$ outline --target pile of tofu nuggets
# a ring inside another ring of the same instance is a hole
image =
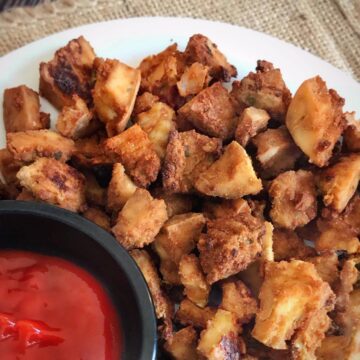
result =
[[[292,96],[279,70],[267,61],[258,61],[255,70],[238,81],[236,69],[210,39],[198,33],[190,38],[184,52],[173,44],[160,53],[145,58],[136,69],[117,60],[97,58],[89,42],[81,36],[57,51],[51,61],[41,64],[39,93],[59,110],[55,130],[49,130],[49,115],[40,111],[39,94],[24,85],[4,90],[4,119],[8,146],[0,151],[0,167],[4,182],[0,189],[0,198],[46,202],[81,214],[111,233],[130,253],[142,271],[150,289],[156,311],[162,356],[180,360],[207,359],[217,360],[256,359],[360,359],[360,197],[357,189],[360,175],[360,124],[355,119],[355,113],[343,113],[344,100],[318,76],[304,81]]]

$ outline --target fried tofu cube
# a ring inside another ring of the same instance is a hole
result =
[[[155,103],[159,102],[159,97],[149,92],[145,92],[136,97],[135,103],[132,115],[135,116],[143,112],[145,112],[151,109]]]
[[[141,76],[140,71],[116,60],[107,59],[105,60],[97,58],[94,65],[96,69],[96,80],[93,92],[93,97],[95,110],[101,121],[105,123],[108,136],[114,136],[122,132],[126,127],[131,115],[135,102],[136,96],[140,86]]]
[[[107,192],[107,208],[112,211],[120,211],[127,201],[136,191],[137,187],[125,172],[123,165],[119,163],[115,163],[112,171],[112,175]]]
[[[175,117],[175,113],[174,110],[164,103],[158,102],[152,106],[150,110],[141,113],[137,115],[136,121],[139,126],[148,134],[149,138],[153,145],[156,152],[160,159],[164,158],[169,137],[170,131],[174,130],[175,125],[174,121]]]
[[[356,120],[355,117],[355,112],[351,112],[353,113],[345,113],[344,116],[346,120],[347,124],[347,126],[343,134],[344,143],[345,143],[347,149],[352,152],[359,152],[360,150],[360,120]]]
[[[170,193],[188,193],[194,190],[193,186],[195,180],[201,172],[209,167],[213,163],[220,151],[221,147],[221,139],[212,138],[199,134],[193,130],[184,132],[180,132],[174,131],[170,133],[169,142],[166,151],[162,173],[163,182],[163,186],[166,191]]]
[[[163,188],[157,188],[152,191],[152,195],[157,198],[164,200],[166,204],[168,216],[170,218],[174,216],[174,215],[178,215],[190,212],[192,209],[194,202],[193,198],[189,195],[183,194],[170,194],[163,190]]]
[[[153,241],[167,219],[167,215],[165,202],[163,200],[153,199],[149,192],[144,189],[138,188],[128,200],[118,215],[116,223],[112,230],[116,238],[126,249],[141,248]]]
[[[272,207],[270,211],[270,216],[275,226],[278,227],[292,230],[305,225],[315,218],[317,211],[317,203],[315,183],[313,174],[311,172],[303,170],[299,170],[297,171],[288,171],[281,174],[272,181],[269,190],[269,194],[272,200]]]
[[[210,287],[205,278],[205,275],[203,274],[199,260],[193,253],[189,255],[184,255],[181,259],[179,266],[179,272],[180,280],[185,289],[184,290],[184,294],[193,302],[198,306],[204,308],[207,304],[210,291]]]
[[[344,222],[348,224],[357,234],[360,234],[360,196],[357,192],[349,202],[347,206],[341,216]]]
[[[360,177],[360,154],[349,154],[351,155],[341,157],[337,163],[321,172],[318,182],[318,186],[323,195],[324,204],[338,212],[342,212],[357,189]]]
[[[104,144],[106,152],[116,160],[122,164],[137,186],[145,187],[156,180],[158,174],[160,169],[160,160],[147,134],[139,125],[136,124],[120,134],[106,140]]]
[[[173,305],[170,300],[166,295],[161,288],[160,281],[156,268],[152,260],[149,255],[145,250],[140,250],[137,249],[130,251],[130,254],[137,264],[141,271],[145,279],[150,291],[154,305],[157,318],[163,320],[168,330],[171,330],[172,324],[171,319],[173,315],[174,309]]]
[[[89,220],[93,222],[105,230],[110,232],[111,228],[110,223],[110,219],[108,215],[105,212],[98,208],[94,207],[89,207],[83,214],[84,217]]]
[[[5,183],[6,184],[16,183],[17,181],[16,175],[19,170],[23,165],[23,162],[19,161],[20,160],[15,160],[13,156],[8,149],[0,149],[0,183],[2,182],[1,180],[1,176],[2,176]]]
[[[338,269],[339,263],[337,254],[334,252],[329,252],[313,257],[309,258],[306,260],[314,265],[318,273],[322,280],[328,282],[332,288],[334,286],[339,277],[339,273]]]
[[[259,296],[260,302],[260,310],[256,315],[256,321],[252,333],[253,337],[267,346],[276,349],[287,349],[286,341],[290,339],[294,334],[298,330],[322,309],[329,311],[333,309],[335,297],[329,285],[320,278],[313,264],[297,260],[293,260],[290,262],[282,261],[278,263],[276,262],[269,262],[265,264],[265,279],[262,285]],[[321,328],[322,333],[328,329]]]
[[[221,284],[222,292],[222,300],[220,304],[220,308],[227,311],[231,312],[236,315],[239,323],[248,323],[255,315],[258,309],[257,303],[256,299],[252,296],[250,291],[242,281],[238,280],[239,281],[231,281],[225,282]]]
[[[328,90],[324,81],[318,76],[307,80],[302,83],[291,102],[286,117],[286,125],[295,142],[308,157],[310,162],[320,167],[325,166],[332,155],[334,147],[345,127],[345,122],[343,117],[342,108],[344,104],[344,100],[332,89]]]
[[[313,248],[306,246],[304,242],[294,231],[286,229],[274,229],[273,236],[273,245],[274,257],[275,261],[287,260],[294,259],[298,259],[303,260],[311,256],[315,256],[317,254]]]
[[[185,68],[185,70],[180,79],[177,83],[177,87],[180,95],[184,97],[191,95],[195,95],[197,94],[206,87],[207,87],[210,79],[209,72],[209,67],[202,64],[198,62],[194,62],[189,66]]]
[[[106,206],[107,198],[107,190],[101,186],[100,185],[95,177],[92,172],[86,171],[81,172],[84,174],[86,182],[85,187],[85,191],[86,201],[90,204],[101,207],[105,207]]]
[[[236,105],[238,112],[241,112],[245,107],[252,106],[267,111],[271,118],[280,122],[284,121],[291,98],[291,94],[284,81],[280,70],[274,68],[272,64],[268,62],[259,60],[257,63],[256,72],[251,72],[240,81],[234,81],[232,85],[231,97]]]
[[[200,192],[209,196],[216,196],[228,199],[236,199],[246,195],[259,193],[262,188],[262,181],[257,177],[252,165],[251,159],[243,148],[237,142],[233,141],[226,147],[224,152],[217,161],[216,161],[208,168],[198,175],[198,177],[195,183],[195,188]]]
[[[167,341],[164,345],[164,349],[169,353],[172,359],[177,360],[200,360],[199,356],[196,349],[198,337],[196,332],[194,328],[190,326],[182,329],[173,334],[172,338]]]
[[[217,80],[224,81],[230,81],[231,77],[237,77],[237,70],[233,65],[229,64],[225,56],[211,40],[205,36],[201,34],[196,34],[191,36],[186,47],[184,54],[187,63],[190,64],[198,62],[199,63],[209,67],[209,72],[210,76]]]
[[[72,101],[72,95],[76,94],[85,100],[88,105],[91,101],[91,93],[92,69],[94,60],[96,56],[93,49],[87,40],[82,35],[79,38],[71,40],[66,46],[57,50],[52,60],[46,63],[42,62],[40,65],[40,94],[44,97],[59,110],[66,105],[71,105]]]
[[[208,322],[206,329],[201,332],[200,338],[197,349],[204,356],[209,360],[232,359],[240,359],[240,341],[239,334],[241,329],[237,323],[236,315],[226,310],[218,309],[213,319]]]
[[[240,116],[235,132],[235,138],[241,146],[246,147],[250,139],[266,128],[270,117],[268,113],[264,110],[253,107],[246,107]]]
[[[36,198],[46,202],[75,212],[85,210],[85,180],[83,175],[73,168],[68,165],[54,159],[48,158],[39,158],[31,165],[22,167],[16,175],[21,185],[31,192]]]
[[[70,139],[66,138],[55,132],[50,130],[27,130],[29,131],[22,132],[8,133],[6,137],[7,143],[7,148],[16,160],[27,162],[31,162],[39,158],[44,157],[53,158],[60,161],[65,162],[70,159],[75,150],[75,143]]]
[[[284,127],[280,127],[276,129],[269,129],[264,132],[259,134],[252,140],[257,149],[257,155],[256,157],[261,166],[261,175],[265,178],[270,178],[275,177],[281,173],[281,172],[294,169],[295,163],[301,156],[301,152],[295,144],[286,128]]]
[[[236,215],[244,213],[247,214],[251,214],[251,209],[247,201],[243,199],[239,198],[239,199],[228,200],[222,199],[220,201],[217,199],[205,200],[203,207],[203,211],[206,217],[210,219],[223,218],[232,217],[236,217]]]
[[[234,133],[236,125],[236,116],[227,90],[218,82],[217,82],[199,93],[178,110],[178,115],[184,118],[194,125],[195,128],[206,135],[223,139],[228,139],[232,137]]]
[[[234,218],[223,218],[207,221],[207,233],[201,235],[198,244],[198,249],[200,253],[200,262],[209,284],[212,284],[217,281],[228,277],[235,274],[244,269],[252,262],[253,262],[260,253],[262,249],[262,240],[265,233],[265,225],[259,220],[250,215],[242,214]]]
[[[178,276],[179,264],[182,256],[190,253],[195,248],[196,243],[205,224],[205,217],[200,213],[185,213],[187,214],[176,215],[174,216],[166,222],[157,236],[153,244],[155,250],[159,256],[161,261],[160,268],[164,281],[171,284],[181,284]]]
[[[85,101],[76,94],[72,98],[73,102],[72,105],[68,105],[63,107],[57,119],[56,128],[60,134],[64,136],[75,140],[84,137],[89,136],[97,130],[99,129],[99,122],[94,116],[93,112],[89,110]]]
[[[12,88],[5,89],[4,93],[3,108],[3,118],[6,132],[13,132],[31,130],[37,130],[49,127],[49,123],[40,114],[40,107],[39,96],[36,92],[24,85]]]
[[[190,325],[199,328],[205,328],[209,320],[213,318],[216,312],[216,309],[209,307],[202,308],[197,306],[191,301],[187,298],[184,298],[180,303],[178,309],[176,313],[176,320],[180,322],[183,326]]]

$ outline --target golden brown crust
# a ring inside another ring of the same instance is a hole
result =
[[[209,136],[216,137],[223,139],[228,139],[232,137],[234,133],[236,125],[236,116],[227,90],[218,82],[203,90],[179,109],[178,111],[178,115],[183,117],[194,125],[196,129]]]
[[[248,202],[242,198],[230,200],[223,199],[219,200],[215,198],[210,200],[205,200],[203,204],[203,211],[205,215],[208,219],[222,218],[231,217],[236,217],[236,215],[243,213],[247,214],[251,214],[251,209]]]
[[[347,126],[344,132],[343,136],[345,145],[346,145],[347,150],[348,150],[352,152],[359,152],[360,150],[360,120],[356,120],[355,117],[355,112],[351,112],[353,113],[345,113],[344,116],[346,120]]]
[[[145,187],[156,180],[160,167],[160,160],[154,149],[152,144],[147,134],[139,125],[135,124],[120,134],[109,139],[104,142],[105,150],[108,155],[123,165],[126,171],[132,178],[134,182],[137,186]]]
[[[85,180],[83,175],[73,168],[57,160],[49,158],[39,158],[32,164],[21,168],[17,175],[21,185],[31,192],[36,198],[54,205],[56,205],[72,211],[81,211],[85,209]]]
[[[13,156],[9,150],[7,149],[0,149],[0,183],[2,182],[1,179],[1,175],[5,181],[6,184],[17,183],[18,179],[17,181],[16,175],[19,170],[23,165],[23,161],[15,160]]]
[[[295,171],[288,171],[281,174],[272,181],[269,190],[269,194],[272,199],[272,208],[270,212],[270,216],[275,226],[278,227],[293,230],[298,227],[303,226],[315,218],[317,211],[317,206],[316,191],[313,174],[310,172],[302,170]]]
[[[151,109],[154,104],[159,101],[159,97],[150,93],[151,92],[145,92],[137,96],[136,99],[132,115],[135,116],[143,112],[145,112]]]
[[[110,232],[111,228],[110,223],[110,219],[108,215],[105,212],[98,208],[94,207],[89,207],[83,214],[84,217],[89,220],[93,222],[107,231]]]
[[[32,162],[39,158],[44,157],[53,158],[60,161],[65,162],[70,159],[75,150],[75,145],[73,141],[58,134],[50,130],[29,130],[24,132],[8,133],[6,137],[7,143],[7,147],[11,154],[13,155],[14,159],[26,162]]]
[[[322,280],[328,282],[332,288],[338,280],[339,274],[338,265],[339,267],[338,255],[334,252],[330,252],[309,258],[306,260],[314,265],[318,273]]]
[[[210,80],[209,71],[209,67],[202,64],[198,62],[194,62],[189,66],[185,68],[185,70],[180,79],[177,83],[177,88],[181,96],[184,97],[197,94],[206,87],[207,87]]]

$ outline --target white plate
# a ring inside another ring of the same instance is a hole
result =
[[[208,36],[218,45],[220,49],[238,69],[238,78],[242,77],[255,68],[257,59],[265,59],[273,62],[275,66],[281,69],[286,83],[293,93],[303,80],[319,74],[327,82],[328,86],[337,90],[340,95],[346,99],[345,109],[360,114],[360,85],[347,74],[307,52],[292,45],[267,35],[251,30],[227,24],[216,22],[183,18],[140,18],[124,19],[87,25],[61,32],[29,44],[4,56],[0,60],[1,77],[0,82],[0,104],[2,104],[3,89],[23,84],[38,90],[39,62],[50,60],[57,49],[65,45],[69,40],[82,35],[92,44],[98,56],[112,58],[117,58],[130,65],[136,66],[143,57],[160,51],[176,40],[180,48],[184,48],[189,37],[195,33],[201,33]],[[46,100],[42,99],[42,110],[51,113],[52,123],[56,118],[56,111]],[[5,134],[3,126],[2,111],[0,111],[0,148],[5,147]]]

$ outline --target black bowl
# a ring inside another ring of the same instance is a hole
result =
[[[107,289],[119,315],[122,333],[122,360],[154,360],[156,356],[156,345],[157,341],[156,328],[156,320],[152,300],[143,276],[133,260],[123,247],[109,234],[93,223],[69,211],[49,205],[29,202],[2,200],[0,204],[0,248],[29,250],[62,257],[74,262],[91,272],[103,285]]]

